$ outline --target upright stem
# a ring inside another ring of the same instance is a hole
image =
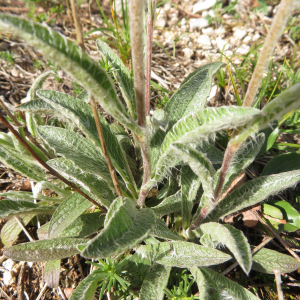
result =
[[[102,148],[103,153],[105,157],[109,170],[114,185],[118,196],[122,196],[122,192],[121,192],[117,178],[115,169],[111,162],[106,146],[104,137],[101,124],[97,110],[95,100],[93,96],[90,96],[90,102],[92,109],[98,133]]]
[[[20,142],[30,153],[39,163],[53,175],[55,176],[65,183],[73,189],[92,203],[101,209],[101,210],[106,212],[107,210],[94,200],[82,191],[74,184],[62,176],[51,167],[39,157],[31,147],[24,141],[22,137],[17,130],[14,129],[12,125],[8,122],[4,116],[0,113],[0,119],[5,126],[11,131]]]
[[[84,43],[83,39],[81,23],[78,14],[78,10],[76,2],[76,0],[71,0],[71,4],[73,15],[76,31],[77,38],[78,44],[84,51],[85,49]]]
[[[146,114],[149,115],[150,113],[150,93],[151,71],[152,51],[152,45],[153,33],[155,14],[156,4],[156,0],[148,0],[148,7],[147,28],[147,34],[146,55],[146,84],[145,88],[146,90],[145,94],[146,110]]]
[[[142,127],[146,127],[146,120],[145,97],[145,80],[144,61],[144,57],[143,53],[144,49],[144,39],[143,41],[144,33],[144,1],[138,0],[130,0],[130,33],[131,39],[132,57],[132,61],[134,77],[134,85],[136,97],[136,103],[138,120],[138,124]]]
[[[277,42],[283,31],[287,22],[288,17],[289,17],[294,5],[295,0],[282,0],[278,10],[274,18],[269,32],[266,39],[255,68],[254,72],[250,81],[244,101],[243,106],[248,107],[252,106],[258,89],[261,83],[263,74],[268,68],[270,63],[270,59]]]

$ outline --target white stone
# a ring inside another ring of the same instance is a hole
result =
[[[197,29],[201,29],[209,26],[208,20],[207,20],[203,18],[191,18],[190,21],[190,30],[192,31]]]
[[[216,40],[212,41],[212,44],[216,46],[219,50],[224,51],[228,50],[230,46],[227,41],[222,39],[223,38],[217,37]]]
[[[167,2],[164,6],[164,10],[167,12],[172,8],[171,4]]]
[[[248,42],[252,41],[252,36],[248,35],[249,36],[246,36],[243,40],[244,43],[248,43]]]
[[[218,27],[220,28],[215,29],[215,34],[220,37],[224,34],[226,33],[226,29],[222,26]]]
[[[237,29],[233,34],[234,37],[241,40],[242,39],[247,35],[247,31],[242,29]]]
[[[211,8],[208,12],[208,15],[212,17],[213,19],[215,16],[215,14],[213,10]]]
[[[165,11],[160,9],[157,9],[156,12],[157,12],[157,16],[155,22],[155,26],[164,28],[166,26],[167,20],[167,16]]]
[[[2,265],[7,271],[11,271],[16,264],[16,261],[10,260],[12,259],[8,259],[2,263]]]
[[[250,46],[248,45],[242,44],[244,45],[242,45],[237,49],[235,53],[237,54],[244,55],[248,54],[249,50],[250,50]]]
[[[225,51],[225,54],[227,57],[231,57],[233,55],[233,51],[229,50]]]
[[[12,271],[5,271],[3,274],[3,281],[4,285],[10,285],[8,286],[15,284],[16,284],[16,277],[14,272]]]
[[[258,40],[259,38],[260,40],[260,35],[261,34],[257,33],[252,37],[252,41],[254,42]]]
[[[191,40],[190,36],[188,34],[183,34],[180,38],[180,42],[181,40],[184,44],[188,44]]]
[[[181,51],[183,51],[185,57],[189,59],[193,56],[194,52],[192,49],[188,48],[185,48]]]
[[[202,31],[203,34],[208,36],[212,36],[214,33],[214,29],[210,27],[206,28],[203,28]]]
[[[197,41],[200,46],[211,46],[211,42],[209,36],[205,35],[200,35],[198,39],[197,40]]]
[[[200,12],[204,10],[206,10],[212,7],[217,1],[218,0],[200,0],[200,1],[196,3],[193,7],[193,12],[194,14],[198,12]]]
[[[209,101],[215,97],[218,89],[218,86],[217,85],[213,85],[211,91],[210,90],[210,95],[208,96],[207,101]]]

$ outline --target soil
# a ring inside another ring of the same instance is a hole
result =
[[[152,74],[152,80],[160,85],[167,91],[174,92],[186,76],[204,64],[221,60],[225,61],[221,54],[222,50],[227,57],[232,57],[233,64],[238,68],[252,46],[260,44],[267,34],[278,5],[279,1],[267,1],[266,12],[253,11],[263,5],[256,0],[239,1],[234,14],[230,11],[223,13],[225,8],[230,6],[233,2],[224,0],[223,7],[218,14],[211,7],[201,12],[193,12],[193,6],[199,1],[183,0],[167,1],[156,10],[158,14],[154,34]],[[67,299],[79,282],[89,274],[91,268],[84,263],[84,259],[77,256],[62,260],[60,288],[52,289],[46,287],[43,278],[43,263],[16,263],[10,284],[5,285],[3,275],[6,271],[3,263],[8,259],[1,255],[0,262],[0,299]],[[0,38],[0,53],[10,53],[13,59],[0,55],[0,94],[11,111],[16,111],[18,106],[26,96],[28,90],[36,77],[47,70],[54,68],[36,50],[26,45],[23,40],[18,39],[7,32],[2,31]],[[27,6],[21,1],[0,0],[0,11],[20,15],[28,18],[29,14],[42,17],[44,22],[73,41],[77,40],[73,23],[69,15],[64,13],[49,13],[53,1],[37,1],[33,8]],[[5,192],[9,190],[31,191],[31,182],[0,163],[0,191]],[[282,64],[285,58],[290,58],[295,54],[295,61],[299,61],[299,40],[293,40],[288,32],[284,32],[275,49],[273,60]],[[84,33],[96,28],[105,27],[94,0],[91,5],[81,0],[80,17]],[[209,99],[209,105],[214,106],[236,104],[236,99],[232,85],[228,82],[221,88],[216,85]],[[57,75],[51,76],[46,80],[44,87],[68,93],[74,94],[74,86],[72,80],[62,71],[57,68]],[[261,299],[276,299],[269,288],[274,282],[269,282],[250,280],[249,286],[255,287]],[[88,54],[96,60],[101,59],[95,46],[95,39],[103,36],[103,32],[99,31],[91,34],[84,40]],[[299,299],[299,277],[296,273],[285,281],[294,299]],[[163,93],[153,88],[151,96],[151,110],[163,105]],[[109,0],[100,1],[105,14],[111,19],[111,12]],[[237,91],[241,97],[247,88],[247,81],[251,76],[245,76],[244,87],[237,83]],[[36,227],[32,223],[27,229],[35,240]],[[29,241],[26,235],[22,232],[17,243]],[[237,281],[236,272],[231,272],[230,277]],[[293,136],[287,138],[299,143],[298,138]],[[5,126],[0,123],[0,130],[6,131]],[[299,17],[295,11],[294,16],[300,22]],[[0,220],[1,228],[6,220]],[[277,243],[276,247],[282,248]],[[298,250],[298,246],[292,245]],[[263,98],[262,103],[267,101]]]

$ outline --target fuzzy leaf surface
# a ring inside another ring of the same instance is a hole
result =
[[[101,233],[91,240],[89,242],[82,252],[83,256],[91,258],[98,258],[105,257],[117,254],[127,249],[136,245],[148,236],[155,225],[156,218],[151,209],[145,208],[137,210],[133,201],[127,198],[123,199],[119,196],[112,204],[107,214],[105,222],[105,226]]]
[[[294,258],[289,255],[283,254],[276,251],[265,248],[264,248],[260,250],[253,256],[253,264],[252,269],[253,269],[259,272],[270,274],[274,274],[274,269],[279,269],[281,274],[282,273],[289,273],[294,271],[300,268],[300,263]]]
[[[82,187],[87,190],[95,196],[100,204],[106,206],[104,207],[109,207],[115,197],[111,187],[109,186],[107,182],[103,180],[100,176],[85,171],[74,165],[73,161],[63,158],[59,158],[48,161],[48,164],[62,175],[72,181],[78,184]]]
[[[250,206],[254,205],[281,191],[294,186],[300,181],[300,171],[292,171],[288,172],[285,172],[274,175],[264,176],[249,181],[240,187],[235,190],[226,197],[216,205],[213,211],[209,216],[209,220],[215,221],[226,216],[227,215],[243,209]]]
[[[196,195],[201,183],[200,179],[193,171],[190,166],[184,165],[181,169],[180,179],[181,183],[181,196],[182,194],[181,211],[183,228],[186,229],[189,227],[191,221],[193,204],[193,200],[195,199]],[[185,152],[183,154],[189,155]],[[183,152],[179,150],[179,152],[177,153]]]
[[[18,105],[18,110],[26,112],[35,114],[39,113],[41,114],[43,113],[49,115],[57,115],[57,113],[53,107],[48,103],[43,100],[39,99],[37,100],[33,100],[29,102],[22,104],[19,107]]]
[[[62,117],[66,118],[83,131],[83,132],[91,141],[99,152],[102,153],[102,149],[92,111],[91,106],[83,102],[66,94],[53,91],[43,90],[39,90],[38,93],[39,97],[48,102],[59,112]],[[107,122],[103,117],[99,117],[101,124],[105,141],[106,143],[107,150],[114,166],[124,180],[131,191],[135,191],[136,189],[135,183],[123,151],[115,135],[111,131]]]
[[[97,212],[93,213],[89,213],[80,215],[77,219],[72,222],[68,227],[61,232],[59,233],[58,237],[69,237],[84,238],[98,231],[104,224],[104,220],[105,216],[101,215],[104,213],[100,212]]]
[[[2,147],[0,147],[0,161],[12,169],[18,172],[24,176],[36,181],[40,181],[45,180],[46,176],[46,175],[42,170],[36,163],[32,161],[34,159],[33,158],[25,156],[26,155],[21,156],[20,153],[11,149],[6,149]]]
[[[4,197],[10,199],[10,200],[19,201],[17,200],[33,202],[35,200],[40,200],[52,202],[55,202],[56,200],[61,201],[61,200],[54,197],[50,197],[44,196],[41,194],[40,194],[35,197],[32,192],[16,191],[7,191],[9,192],[1,193],[0,192],[0,197]]]
[[[55,238],[75,220],[89,208],[92,206],[92,203],[78,193],[74,193],[67,198],[59,205],[51,219],[49,229],[49,238]]]
[[[17,239],[19,235],[22,231],[22,229],[19,225],[15,218],[12,218],[6,222],[2,228],[1,233],[1,240],[3,244],[7,247],[9,247],[13,245],[13,244]],[[18,217],[25,227],[28,223],[29,223],[34,216],[35,215],[19,215]]]
[[[58,287],[59,283],[60,273],[60,264],[61,260],[60,259],[58,260],[48,261],[45,263],[44,270],[44,277],[48,287],[50,288],[54,288]]]
[[[156,262],[165,266],[174,266],[182,268],[187,268],[195,266],[206,266],[217,265],[231,259],[231,256],[218,250],[213,249],[192,243],[179,241],[175,241],[170,244],[169,242],[162,242],[158,244],[152,244],[140,246],[136,248],[136,252]]]
[[[154,212],[157,215],[161,216],[175,212],[181,211],[181,200],[182,202],[181,190],[175,194],[168,197],[163,200],[160,204],[156,206],[151,208]]]
[[[157,237],[162,238],[168,240],[173,240],[182,241],[183,239],[178,234],[171,231],[166,225],[164,221],[160,219],[156,219],[156,224],[151,235]]]
[[[65,258],[79,253],[77,246],[81,244],[85,244],[88,240],[87,239],[65,238],[57,238],[55,239],[38,241],[25,243],[13,246],[4,250],[4,255],[14,260],[25,261],[38,262],[56,260]]]
[[[199,229],[195,229],[200,232],[201,232],[202,236],[200,242],[206,246],[214,247],[214,243],[225,245],[230,251],[234,256],[237,261],[246,274],[250,273],[252,263],[252,259],[250,246],[246,238],[243,233],[239,230],[230,225],[211,222],[201,225]],[[206,242],[204,244],[203,242],[205,238]]]
[[[207,277],[209,276],[213,281],[218,288],[220,297],[220,299],[245,300],[259,300],[259,298],[258,298],[249,291],[237,283],[232,281],[224,276],[208,268],[206,268],[200,267],[200,271]]]
[[[204,270],[197,267],[192,267],[191,266],[190,271],[196,281],[198,287],[199,293],[199,300],[221,300],[217,285],[216,284],[210,277],[210,276],[206,274]]]
[[[9,15],[0,14],[0,25],[22,38],[33,47],[37,49],[48,59],[54,62],[82,86],[91,93],[106,111],[109,114],[129,129],[140,135],[139,127],[135,123],[133,119],[128,116],[124,107],[118,98],[112,81],[106,72],[79,47],[49,27],[45,24],[41,25],[24,19]]]
[[[132,117],[136,120],[136,110],[135,93],[133,81],[129,71],[120,58],[106,43],[98,39],[96,42],[97,49],[112,67],[112,72],[116,81],[117,81],[119,86],[121,90],[122,95],[130,112]]]
[[[26,201],[1,200],[0,203],[0,218],[6,218],[10,217],[14,215],[24,215],[43,214],[51,214],[55,211],[56,207],[57,206],[44,206]]]
[[[142,285],[140,293],[140,300],[163,300],[164,298],[164,289],[166,288],[168,281],[171,269],[171,267],[166,267],[162,265],[158,264],[155,263],[151,268],[145,278]]]

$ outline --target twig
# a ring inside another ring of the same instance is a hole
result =
[[[262,248],[274,238],[272,237],[268,237],[270,236],[266,237],[265,237],[262,242],[251,251],[251,253],[252,255],[259,251]],[[238,266],[238,262],[236,262],[233,264],[221,273],[221,275],[225,275],[235,268],[236,267]]]
[[[36,300],[40,300],[44,293],[47,287],[47,283],[46,282],[42,289],[40,293],[36,299]]]
[[[92,108],[93,114],[96,124],[97,130],[101,144],[103,153],[105,157],[113,183],[117,192],[118,196],[122,196],[122,192],[121,192],[117,178],[115,169],[111,162],[106,146],[104,137],[101,124],[97,110],[95,101],[94,97],[90,94],[90,103]]]
[[[278,298],[278,300],[284,300],[284,297],[281,285],[282,281],[281,280],[280,270],[276,269],[275,268],[274,272],[276,283]]]
[[[260,54],[253,74],[250,81],[245,97],[244,101],[243,106],[248,107],[252,106],[258,89],[261,83],[262,79],[262,75],[267,69],[270,63],[270,57],[272,57],[272,54],[278,39],[279,39],[286,24],[288,18],[293,8],[294,0],[283,0],[280,4],[279,8],[274,18],[269,32],[264,43],[264,45]]]
[[[65,183],[77,192],[99,208],[101,210],[105,212],[107,212],[106,208],[103,207],[98,203],[82,191],[74,184],[62,176],[56,171],[41,159],[29,145],[25,142],[20,134],[13,127],[0,112],[0,119],[5,126],[11,131],[20,142],[30,153],[37,161],[53,175],[55,176]]]
[[[299,262],[300,262],[300,258],[299,257],[285,242],[273,229],[273,228],[266,223],[256,211],[252,210],[249,211],[253,214],[253,215],[257,217],[257,218],[262,224],[266,226],[268,230],[272,232],[272,233],[279,241],[284,247],[287,251],[289,251],[292,256]]]
[[[24,282],[23,280],[26,267],[26,262],[22,262],[22,264],[18,277],[18,289],[17,287],[18,293],[18,300],[23,300],[24,286]]]
[[[34,240],[30,235],[19,218],[16,216],[14,216],[15,219],[24,232],[26,236],[27,236],[30,241],[31,242],[35,241]]]
[[[57,288],[59,294],[63,300],[67,300],[62,290],[61,289],[59,285]]]
[[[6,293],[7,292],[3,292],[5,291],[1,288],[3,287],[0,287],[0,294],[4,293],[3,294],[8,300],[12,300],[11,299]]]
[[[75,25],[77,38],[78,44],[82,49],[83,50],[85,50],[84,42],[83,40],[82,29],[80,20],[78,16],[78,10],[77,5],[75,1],[76,0],[71,0],[71,6],[73,15],[74,23]]]
[[[57,13],[54,13],[49,19],[44,22],[47,24],[57,16]]]
[[[49,154],[42,148],[36,140],[30,133],[27,129],[26,127],[22,126],[19,122],[6,106],[3,100],[4,100],[4,96],[0,96],[0,105],[7,115],[8,117],[12,119],[16,127],[22,127],[25,135],[29,140],[29,141],[41,150],[46,157],[50,159],[51,158]]]

